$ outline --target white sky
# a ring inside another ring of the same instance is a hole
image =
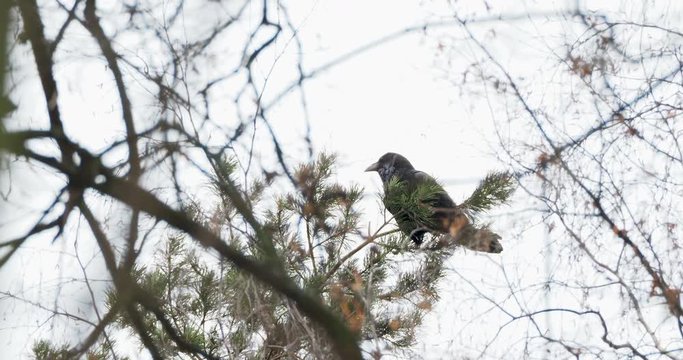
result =
[[[495,157],[496,140],[492,122],[508,117],[484,95],[463,93],[451,83],[477,56],[470,44],[452,48],[445,54],[438,49],[439,39],[462,38],[463,34],[456,26],[433,32],[404,36],[363,53],[305,83],[314,150],[339,153],[338,182],[360,184],[366,188],[365,207],[369,222],[377,224],[381,218],[375,195],[382,188],[377,176],[362,171],[386,151],[403,153],[417,168],[442,180],[455,201],[463,199],[483,175],[502,166]],[[494,300],[509,294],[509,286],[519,288],[542,281],[554,260],[544,247],[546,235],[531,217],[495,217],[493,228],[503,236],[504,253],[492,256],[462,251],[450,258],[448,275],[442,282],[442,299],[424,321],[415,351],[426,358],[452,358],[454,351],[474,357],[507,318],[480,297],[475,288]],[[408,26],[447,18],[449,7],[442,1],[341,1],[320,0],[299,2],[290,10],[299,27],[305,49],[304,62],[311,70],[361,45]],[[100,59],[69,61],[66,55],[57,67],[61,106],[69,118],[70,130],[95,150],[107,142],[113,134],[122,134],[116,102],[111,101],[114,87]],[[73,253],[73,239],[51,243],[45,238],[43,244],[35,240],[26,245],[0,273],[0,289],[24,295],[50,308],[56,297],[79,296],[83,309],[90,307],[82,285],[64,286],[72,276],[81,277]],[[559,44],[536,42],[547,29],[567,30],[544,19],[502,25],[494,23],[472,26],[482,38],[489,37],[493,48],[520,74],[543,77],[550,59],[538,57]],[[43,313],[27,303],[0,301],[0,347],[7,349],[1,357],[16,358],[27,353],[34,338],[47,334],[67,338],[75,334],[46,319]],[[44,207],[49,188],[44,185],[56,182],[43,172],[22,171],[11,175],[22,182],[12,184],[13,201],[1,208],[2,241],[21,231],[29,215]],[[306,145],[301,141],[305,128],[297,92],[268,114],[292,165],[306,158]],[[488,1],[493,10],[487,12],[482,1],[456,1],[462,16],[486,17],[496,13],[559,11],[573,5],[575,1]],[[37,81],[20,78],[18,121],[46,123]],[[264,97],[267,101],[291,80],[293,44],[277,44],[285,53],[273,69]],[[488,355],[504,357],[508,353],[520,354],[527,329],[514,324],[506,328],[488,350]],[[607,4],[618,14],[630,14],[639,7],[646,11],[653,2],[611,1],[589,2]],[[560,332],[579,333],[587,326],[570,317],[555,317],[551,328]],[[265,163],[274,164],[266,131],[261,132],[259,151]],[[680,23],[681,6],[675,1],[658,3],[670,13],[668,21]],[[607,315],[619,316],[618,309],[609,304],[611,298],[592,300]],[[563,96],[559,89],[538,84],[550,102]],[[576,302],[557,294],[549,298],[558,305]],[[532,305],[547,300],[541,296],[522,300]],[[656,314],[665,310],[653,307],[644,310]],[[94,263],[90,269],[95,273],[100,265]],[[91,256],[84,246],[85,262]],[[250,15],[258,22],[258,10]],[[8,191],[6,180],[1,191]],[[502,213],[515,210],[504,207]]]

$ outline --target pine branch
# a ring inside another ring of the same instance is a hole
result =
[[[482,213],[487,211],[494,207],[505,203],[508,201],[515,189],[513,176],[508,172],[491,172],[481,181],[479,185],[468,199],[464,201],[461,206],[465,209],[474,213]]]
[[[432,223],[433,219],[434,210],[430,204],[443,190],[442,186],[434,181],[421,183],[412,189],[407,182],[399,180],[396,176],[390,180],[385,193],[384,203],[387,209],[394,214],[401,229],[404,233],[408,234],[415,229],[425,227],[434,227]]]

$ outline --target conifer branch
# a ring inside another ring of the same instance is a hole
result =
[[[463,202],[461,206],[465,209],[473,213],[482,213],[487,211],[496,206],[501,205],[507,202],[514,191],[514,178],[509,172],[490,172],[479,184],[470,197]]]

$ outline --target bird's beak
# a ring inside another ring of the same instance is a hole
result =
[[[365,171],[365,172],[378,171],[378,170],[380,167],[379,162],[376,162],[369,166]]]

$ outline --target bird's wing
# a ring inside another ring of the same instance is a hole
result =
[[[431,230],[443,233],[457,234],[470,223],[466,213],[457,205],[443,188],[438,183],[433,177],[423,172],[415,171],[414,176],[416,183],[430,183],[437,184],[440,191],[437,192],[435,197],[427,201],[434,211],[431,223]]]
[[[452,208],[457,208],[456,204],[448,194],[438,182],[433,177],[426,173],[421,171],[416,170],[412,174],[416,181],[414,182],[417,184],[421,184],[428,183],[437,184],[440,190],[436,195],[434,199],[429,201],[429,204],[433,207],[437,209],[441,208],[445,209]]]

